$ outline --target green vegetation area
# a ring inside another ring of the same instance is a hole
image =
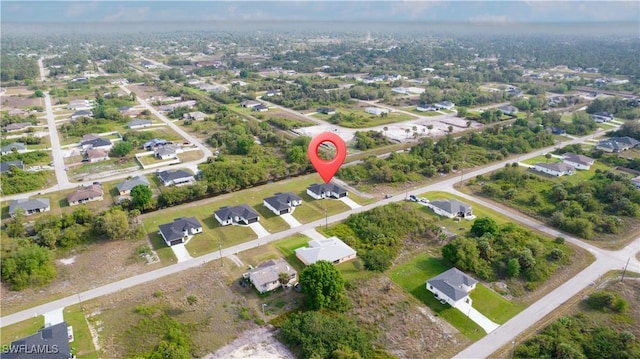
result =
[[[355,133],[355,145],[356,149],[364,151],[375,148],[386,146],[392,144],[388,139],[382,132],[374,131],[369,131],[363,132],[359,131]]]
[[[4,346],[8,346],[11,342],[36,333],[40,329],[44,328],[44,316],[40,315],[8,326],[3,326],[0,332],[0,345]]]
[[[45,151],[31,151],[33,152],[17,153],[11,153],[2,155],[2,162],[11,161],[22,161],[26,165],[39,165],[48,164],[50,161],[50,153]]]
[[[477,284],[474,290],[470,294],[474,308],[491,320],[499,324],[503,324],[513,317],[525,308],[525,305],[512,301],[508,300],[485,286],[481,284]]]
[[[2,64],[2,68],[0,71],[0,81],[4,82],[13,81],[26,81],[30,82],[36,79],[39,74],[39,69],[36,57],[31,57],[9,55],[3,51],[0,61]]]
[[[97,359],[99,356],[94,347],[92,336],[85,318],[85,312],[79,304],[74,306],[65,308],[64,313],[64,318],[68,325],[73,327],[74,341],[70,345],[72,354],[75,354],[78,359]]]
[[[10,170],[12,171],[5,172],[0,175],[0,180],[2,184],[2,188],[1,191],[3,195],[9,195],[26,192],[43,189],[53,186],[55,183],[55,174],[51,171],[30,171],[28,172],[18,168],[14,167]]]
[[[284,117],[280,117],[274,116],[275,117],[270,117],[267,121],[269,124],[278,128],[286,131],[303,127],[313,126],[314,123],[306,120],[298,119],[293,119]]]
[[[623,282],[609,283],[605,288],[592,293],[577,304],[570,313],[559,318],[543,329],[532,337],[516,347],[513,358],[533,358],[552,357],[575,358],[635,358],[640,357],[640,329],[638,315],[640,308],[637,298],[640,293],[640,287],[636,281],[629,281]]]
[[[416,119],[416,117],[403,113],[393,112],[385,113],[381,115],[373,115],[366,113],[361,113],[351,112],[347,113],[341,112],[337,112],[337,113],[328,117],[327,120],[329,123],[349,128],[364,128],[378,126],[398,122]]]
[[[586,239],[606,240],[623,233],[625,228],[633,229],[632,224],[637,222],[638,210],[640,203],[640,194],[625,176],[607,171],[595,170],[593,175],[583,181],[559,180],[548,179],[518,167],[509,166],[488,176],[479,176],[469,182],[469,186],[473,192],[487,196],[514,207],[551,225]]]
[[[553,145],[554,141],[552,136],[548,133],[539,129],[533,130],[525,123],[518,123],[519,119],[510,126],[496,126],[488,128],[482,133],[467,133],[456,139],[451,135],[440,138],[436,143],[428,138],[424,138],[407,153],[395,153],[384,159],[372,157],[365,159],[363,163],[341,168],[338,175],[343,179],[356,184],[395,183],[403,183],[435,177],[439,173],[449,173],[453,170],[465,167],[472,167],[503,159],[510,154],[526,153],[536,148]]]

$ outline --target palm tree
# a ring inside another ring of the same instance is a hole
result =
[[[284,272],[280,272],[278,275],[278,281],[281,285],[284,288],[290,281],[290,277],[288,273]]]
[[[383,130],[386,137],[386,132],[388,131],[388,127],[386,125],[384,128],[383,126]]]
[[[407,133],[407,139],[409,137],[409,133],[412,131],[408,128],[406,130],[405,128],[406,135]]]

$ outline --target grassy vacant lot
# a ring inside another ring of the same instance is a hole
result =
[[[474,322],[468,319],[462,312],[448,305],[444,305],[434,298],[433,294],[426,289],[425,285],[425,281],[449,269],[440,260],[427,254],[419,254],[408,261],[392,269],[389,273],[390,278],[408,292],[428,306],[439,316],[443,318],[472,340],[477,340],[481,338],[486,334],[484,330]],[[478,303],[474,303],[476,307]]]
[[[202,151],[198,150],[193,150],[195,151],[189,151],[180,153],[177,155],[179,159],[183,162],[188,162],[197,160],[203,157],[203,155]]]
[[[97,359],[98,355],[93,344],[92,337],[87,324],[84,311],[78,304],[74,306],[65,308],[64,313],[64,318],[68,325],[73,327],[74,341],[70,345],[72,351],[78,359]]]
[[[36,317],[20,322],[7,326],[2,327],[0,331],[0,344],[2,347],[10,345],[11,342],[24,337],[29,336],[36,333],[40,329],[44,327],[44,316],[41,315]]]

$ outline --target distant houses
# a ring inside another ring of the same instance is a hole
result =
[[[566,175],[571,175],[575,174],[575,168],[569,164],[563,163],[537,163],[531,168],[535,171],[558,177]]]
[[[298,196],[290,192],[285,193],[275,193],[275,195],[270,197],[264,198],[263,205],[275,214],[278,215],[292,213],[294,209],[302,204],[302,199]]]
[[[619,153],[627,150],[636,147],[640,142],[632,138],[628,137],[610,137],[612,138],[602,140],[597,143],[596,148],[605,152],[614,153]]]
[[[77,119],[85,117],[89,118],[93,117],[93,112],[90,110],[80,110],[73,113],[70,118],[73,121],[77,120]]]
[[[225,206],[214,212],[214,216],[219,223],[223,226],[234,224],[242,224],[249,225],[247,224],[255,223],[259,221],[259,215],[254,209],[249,206],[245,204],[243,204],[236,206]]]
[[[170,223],[159,225],[159,233],[167,245],[170,246],[185,243],[195,235],[202,232],[203,228],[194,216],[187,218],[178,218]]]
[[[169,141],[163,139],[159,139],[155,138],[151,140],[145,143],[144,142],[143,148],[146,150],[151,150],[158,146],[169,144]]]
[[[112,143],[109,139],[101,137],[96,134],[87,134],[81,138],[80,147],[86,150],[94,148],[102,148],[108,151],[112,148]]]
[[[280,281],[280,277],[281,273],[286,273],[288,279],[284,286],[288,286],[297,283],[298,279],[297,271],[283,259],[279,258],[266,261],[260,264],[243,275],[244,278],[247,278],[260,293],[265,293],[277,289],[283,285]]]
[[[614,116],[611,114],[607,112],[598,112],[590,115],[590,117],[595,120],[594,121],[598,123],[609,122],[614,120]]]
[[[88,186],[79,188],[67,196],[67,200],[70,206],[73,206],[93,201],[99,201],[103,200],[103,194],[104,194],[102,186],[98,184]]]
[[[177,145],[169,144],[164,144],[166,145],[161,145],[154,148],[154,156],[155,158],[163,160],[177,158],[177,155],[180,149]]]
[[[85,110],[91,110],[93,106],[89,100],[73,100],[67,104],[67,109],[76,111]]]
[[[518,112],[518,108],[514,106],[509,105],[505,105],[498,108],[503,114],[513,116],[517,114]]]
[[[449,200],[437,200],[431,201],[426,203],[426,206],[431,209],[437,214],[449,218],[457,218],[472,219],[476,217],[473,214],[471,206],[463,202],[459,201],[455,199]]]
[[[332,183],[326,184],[313,184],[308,187],[306,193],[310,196],[315,199],[333,198],[337,199],[342,198],[347,196],[348,194],[347,190],[339,186]]]
[[[332,115],[336,113],[336,112],[335,108],[325,107],[319,107],[321,108],[317,108],[316,112],[321,113],[319,114]]]
[[[240,106],[246,108],[252,108],[252,109],[256,106],[261,105],[261,103],[257,101],[249,100],[247,100],[240,103]]]
[[[309,242],[309,247],[304,247],[295,249],[296,257],[302,261],[305,265],[309,265],[321,260],[329,261],[334,264],[339,264],[343,262],[355,259],[357,254],[355,250],[346,244],[337,237],[331,237],[326,239],[320,240],[314,239]]]
[[[269,110],[269,107],[263,104],[258,104],[260,105],[253,106],[253,111],[256,112],[264,112]]]
[[[195,121],[200,121],[204,120],[208,117],[205,113],[198,111],[194,111],[196,112],[190,112],[183,114],[183,118],[184,120]]]
[[[429,104],[419,104],[416,108],[416,110],[420,112],[425,112],[436,111],[439,109],[433,105]]]
[[[137,186],[140,185],[144,186],[149,187],[150,183],[144,175],[138,175],[118,184],[116,187],[120,195],[129,195],[132,189]]]
[[[40,213],[50,211],[50,202],[48,198],[36,198],[31,200],[27,199],[23,199],[11,200],[9,206],[9,215],[13,218],[18,210],[22,210],[24,214],[28,216],[36,213]]]
[[[456,268],[452,268],[426,281],[426,289],[434,294],[437,299],[454,307],[458,307],[462,304],[472,305],[472,301],[469,294],[475,288],[478,281],[469,276]]]
[[[138,129],[142,128],[149,127],[153,124],[151,120],[143,119],[137,119],[128,122],[127,127],[130,129]]]
[[[88,150],[87,149],[86,154],[87,158],[90,163],[92,163],[102,161],[109,160],[110,158],[107,151],[105,149],[101,148],[92,148]]]
[[[195,177],[189,172],[185,170],[180,170],[172,171],[166,170],[157,172],[157,176],[164,186],[178,186],[187,185],[195,183]]]
[[[391,110],[383,108],[373,107],[366,107],[365,110],[366,113],[378,116],[380,116],[384,114],[387,114],[391,112]]]
[[[453,102],[449,101],[443,101],[436,103],[434,106],[440,110],[442,109],[451,110],[455,107],[455,104]]]
[[[21,153],[27,152],[27,148],[25,144],[21,142],[15,142],[8,145],[2,146],[0,149],[0,153],[3,155],[10,154],[14,152]]]
[[[27,129],[32,126],[33,126],[31,123],[27,122],[23,122],[19,123],[12,123],[5,126],[1,129],[5,132],[16,132],[21,131]]]

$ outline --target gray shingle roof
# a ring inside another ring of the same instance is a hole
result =
[[[471,208],[471,206],[455,199],[449,200],[439,200],[431,201],[430,204],[447,212],[452,214],[456,214],[460,212],[467,213]]]
[[[109,146],[113,143],[108,139],[99,137],[94,139],[82,141],[81,144],[83,146],[90,146],[94,148],[98,147]]]
[[[129,128],[137,126],[149,125],[153,122],[151,120],[141,119],[137,119],[135,120],[129,121],[127,125]]]
[[[1,151],[3,153],[8,152],[12,152],[12,151],[15,147],[16,151],[19,151],[26,150],[26,145],[23,143],[19,142],[15,142],[5,146],[2,146]]]
[[[72,357],[70,349],[68,332],[66,321],[58,324],[41,329],[36,333],[32,335],[12,342],[11,346],[13,350],[8,350],[2,354],[2,359],[35,359],[39,358],[56,359],[68,359]],[[50,352],[45,354],[34,351],[33,348],[49,349]],[[52,349],[57,347],[57,351]]]
[[[215,215],[219,218],[224,221],[231,219],[237,216],[244,218],[248,221],[259,217],[258,213],[254,209],[249,206],[245,204],[242,204],[237,206],[227,206],[223,207],[216,211],[215,210]]]
[[[574,167],[564,163],[536,163],[535,166],[549,169],[558,172],[563,173],[567,173],[574,172],[575,168]]]
[[[14,166],[20,169],[23,169],[24,167],[23,161],[8,161],[4,162],[0,162],[0,173],[2,173],[6,172],[10,170],[11,166]]]
[[[195,217],[190,217],[188,218],[181,218],[177,219],[170,223],[160,225],[159,230],[167,241],[170,241],[183,238],[185,230],[190,230],[196,228],[202,228],[202,226]]]
[[[9,208],[9,213],[12,217],[15,213],[18,208],[24,209],[22,210],[27,211],[38,209],[41,208],[46,208],[50,206],[50,202],[48,198],[37,198],[31,200],[27,199],[23,199],[11,200]]]
[[[165,183],[179,179],[188,177],[192,177],[194,176],[190,173],[184,170],[177,170],[172,172],[167,170],[159,172],[158,173],[158,177]]]
[[[427,283],[446,295],[453,300],[456,301],[467,296],[468,292],[462,288],[462,284],[468,287],[478,282],[477,281],[456,268],[452,268],[429,280],[425,283]]]
[[[132,190],[135,186],[140,185],[149,186],[149,182],[145,176],[141,175],[137,176],[136,176],[117,185],[117,188],[119,192]]]
[[[329,184],[313,184],[308,187],[308,190],[318,195],[328,192],[334,192],[340,194],[346,193],[348,191],[347,190],[339,186],[332,183],[327,183]]]
[[[255,268],[249,271],[249,276],[253,284],[257,287],[261,287],[266,284],[272,283],[278,280],[279,273],[286,273],[292,276],[297,274],[297,271],[283,259],[279,258],[280,259],[274,259],[261,263]]]
[[[582,155],[580,155],[572,153],[565,153],[563,156],[564,159],[569,161],[572,162],[588,166],[592,164],[593,164],[594,160],[592,158]]]
[[[293,193],[289,192],[284,193],[276,193],[274,196],[265,198],[264,201],[268,203],[272,207],[279,211],[287,209],[291,207],[290,203],[294,201],[301,201],[301,198]]]

